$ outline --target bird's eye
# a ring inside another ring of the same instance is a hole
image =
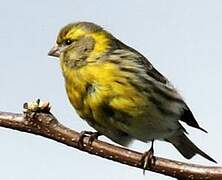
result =
[[[69,39],[68,39],[64,41],[64,45],[68,45],[72,44],[73,40]]]

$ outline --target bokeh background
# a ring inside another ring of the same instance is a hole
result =
[[[92,1],[74,0],[57,1],[53,0],[42,0],[36,1],[20,0],[16,1],[8,0],[1,2],[0,11],[0,50],[1,54],[0,65],[0,111],[21,112],[23,102],[39,98],[50,101],[52,106],[52,111],[62,123],[78,131],[91,129],[85,122],[80,120],[69,103],[65,92],[63,79],[60,69],[58,60],[47,56],[47,52],[54,44],[58,30],[67,23],[75,21],[91,21],[103,26],[124,42],[138,50],[148,58],[158,70],[168,77],[181,93],[192,110],[201,126],[208,130],[208,135],[188,127],[189,137],[203,150],[217,160],[220,166],[222,162],[221,151],[222,147],[221,134],[222,118],[221,114],[222,86],[221,78],[222,74],[222,34],[222,1],[218,0],[207,1],[199,0],[194,1],[160,0],[152,1],[142,0],[134,1],[130,0],[126,1],[113,0],[107,1],[96,0]],[[143,177],[142,170],[133,168],[87,154],[42,137],[2,128],[0,128],[0,179],[9,180],[28,180],[51,179],[55,180],[84,179],[108,180],[115,179],[126,179],[130,180],[139,179],[143,180],[148,179],[159,180],[172,178],[149,172]],[[198,156],[189,161],[185,159],[169,144],[162,142],[155,142],[155,154],[159,156],[191,163],[199,163],[205,165],[213,165],[208,161]],[[136,150],[143,151],[149,148],[149,145],[136,142],[130,147]],[[101,139],[109,141],[106,137]]]

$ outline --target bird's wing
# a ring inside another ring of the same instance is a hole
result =
[[[152,78],[159,84],[161,88],[159,88],[163,90],[165,89],[172,90],[172,94],[170,94],[176,96],[172,98],[179,100],[177,101],[181,103],[182,103],[184,108],[183,109],[183,113],[182,111],[180,120],[184,122],[190,126],[197,128],[205,132],[207,132],[202,128],[201,128],[195,119],[192,113],[189,108],[183,100],[179,93],[176,90],[171,84],[168,80],[168,79],[163,76],[159,71],[155,69],[151,63],[150,63],[146,57],[145,57],[140,53],[134,49],[126,45],[119,41],[118,42],[116,53],[117,52],[116,54],[120,54],[119,51],[122,51],[123,57],[124,60],[124,56],[130,52],[134,54],[135,55],[134,57],[137,61],[142,67],[145,67],[145,72],[148,76]]]
[[[151,77],[155,79],[155,80],[164,84],[168,84],[170,82],[159,72],[158,72],[148,60],[146,57],[145,57],[140,53],[136,50],[128,46],[121,42],[122,41],[117,40],[116,42],[118,43],[116,45],[117,49],[113,52],[118,51],[116,52],[121,51],[125,52],[124,51],[126,52],[122,54],[126,54],[130,52],[134,54],[135,54],[135,56],[138,62],[139,63],[144,66],[147,74]]]
[[[146,58],[140,54],[138,54],[142,57],[140,59],[144,65],[146,69],[146,73],[157,81],[162,83],[164,85],[170,85],[175,91],[175,93],[179,95],[177,91],[173,87],[167,79],[159,72],[158,72]],[[183,100],[181,96],[181,100],[184,104],[183,112],[182,112],[180,120],[184,122],[190,126],[201,130],[205,132],[207,132],[206,130],[200,127],[193,114],[185,102]]]
[[[170,82],[160,73],[160,72],[156,70],[150,62],[143,56],[141,56],[140,60],[141,60],[146,70],[146,73],[157,81],[162,82],[160,83],[166,84]]]

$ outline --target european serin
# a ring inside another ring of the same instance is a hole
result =
[[[216,162],[210,157],[191,142],[185,134],[187,132],[178,120],[182,121],[195,128],[206,131],[199,126],[192,113],[180,95],[167,79],[155,69],[152,65],[144,56],[134,49],[126,45],[98,25],[88,22],[78,22],[69,24],[62,28],[57,37],[57,44],[49,53],[50,56],[60,57],[60,62],[65,81],[66,90],[71,103],[81,118],[87,121],[89,125],[115,142],[126,147],[134,138],[144,142],[152,141],[156,139],[166,141],[172,143],[179,152],[186,158],[191,159],[196,153],[211,161]]]

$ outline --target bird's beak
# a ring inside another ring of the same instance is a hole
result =
[[[60,53],[61,55],[59,47],[56,45],[48,52],[48,54],[49,56],[60,57]]]

